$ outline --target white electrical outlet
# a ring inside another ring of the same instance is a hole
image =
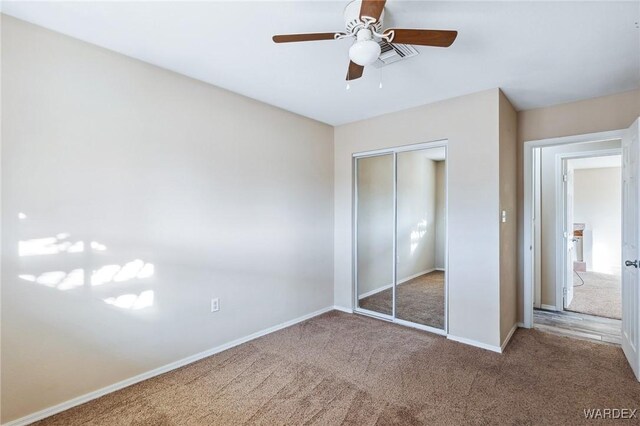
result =
[[[212,298],[211,301],[211,312],[215,312],[219,311],[220,307],[219,302],[219,298]]]

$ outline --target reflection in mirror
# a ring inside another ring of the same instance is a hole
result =
[[[393,228],[394,206],[393,192],[394,184],[394,159],[392,154],[378,156],[366,157],[357,159],[357,174],[356,178],[357,190],[357,211],[356,215],[357,237],[357,266],[356,285],[358,296],[358,307],[386,315],[393,315],[393,296],[392,292],[393,276]]]
[[[397,153],[397,213],[396,318],[444,330],[445,306],[445,193],[445,171],[446,151],[444,147]]]

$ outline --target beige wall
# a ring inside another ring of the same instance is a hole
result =
[[[640,90],[635,90],[618,94],[549,107],[519,112],[517,116],[518,152],[517,162],[518,166],[518,268],[518,302],[519,310],[518,315],[519,321],[523,321],[523,268],[524,264],[523,237],[523,211],[524,207],[523,196],[524,192],[523,173],[523,146],[525,141],[538,140],[548,138],[592,133],[627,128],[640,116]]]
[[[211,86],[3,16],[2,21],[2,280],[2,422],[49,406],[335,303],[345,307],[352,307],[351,153],[441,139],[449,139],[449,333],[492,346],[500,345],[513,322],[510,259],[513,221],[499,224],[499,211],[513,209],[510,197],[512,111],[499,90],[495,89],[337,127],[330,127]],[[640,115],[640,90],[601,98],[517,113],[518,237],[518,306],[522,306],[522,146],[524,141],[626,128]],[[209,298],[220,297],[221,312],[209,313]]]
[[[516,130],[517,122],[516,111],[504,94],[500,91],[499,104],[499,170],[500,210],[506,212],[506,222],[500,223],[500,337],[501,345],[509,337],[509,333],[517,322],[517,223],[516,172],[517,168],[516,159]]]
[[[353,306],[352,263],[352,153],[444,139],[448,139],[448,170],[449,334],[494,346],[500,345],[500,279],[499,256],[500,245],[499,216],[500,201],[499,197],[498,106],[499,91],[494,89],[341,126],[335,127],[335,243],[334,248],[335,286],[334,290],[335,304],[349,308]],[[471,221],[468,212],[473,212]]]
[[[2,20],[2,232],[2,423],[280,323],[333,305],[333,128],[305,118],[5,16]],[[220,297],[221,311],[210,314],[210,297]]]
[[[583,240],[585,260],[587,264],[587,270],[611,274],[621,274],[621,167],[606,167],[604,168],[580,169],[574,170],[574,223],[586,223]]]

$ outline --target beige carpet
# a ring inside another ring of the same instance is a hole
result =
[[[397,286],[396,316],[401,319],[441,329],[444,329],[444,271],[435,271],[420,276]],[[360,307],[366,309],[391,315],[392,311],[392,290],[388,289],[360,300]]]
[[[594,272],[578,272],[584,281],[584,285],[580,286],[581,282],[574,272],[574,296],[572,302],[567,309],[571,311],[604,317],[617,319],[621,319],[621,279],[619,275],[612,275]]]
[[[585,424],[583,408],[640,408],[640,388],[619,347],[565,338],[532,330],[518,330],[503,355],[457,343],[429,333],[366,317],[334,311],[234,348],[174,371],[106,396],[43,421],[47,425],[237,425],[245,424],[282,425],[316,424],[321,425],[443,425],[476,424],[480,425]]]

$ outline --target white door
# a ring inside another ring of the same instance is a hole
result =
[[[640,275],[638,271],[640,235],[639,230],[639,210],[638,205],[640,201],[638,179],[640,175],[639,140],[639,118],[626,132],[622,142],[622,176],[623,182],[622,205],[622,260],[624,264],[622,268],[622,344],[623,350],[636,376],[640,381],[640,352],[639,347],[640,309]]]
[[[565,244],[565,267],[564,292],[564,308],[568,308],[572,301],[574,293],[573,284],[574,231],[573,226],[574,208],[574,175],[573,170],[568,165],[568,160],[563,160],[565,199],[564,238]]]

